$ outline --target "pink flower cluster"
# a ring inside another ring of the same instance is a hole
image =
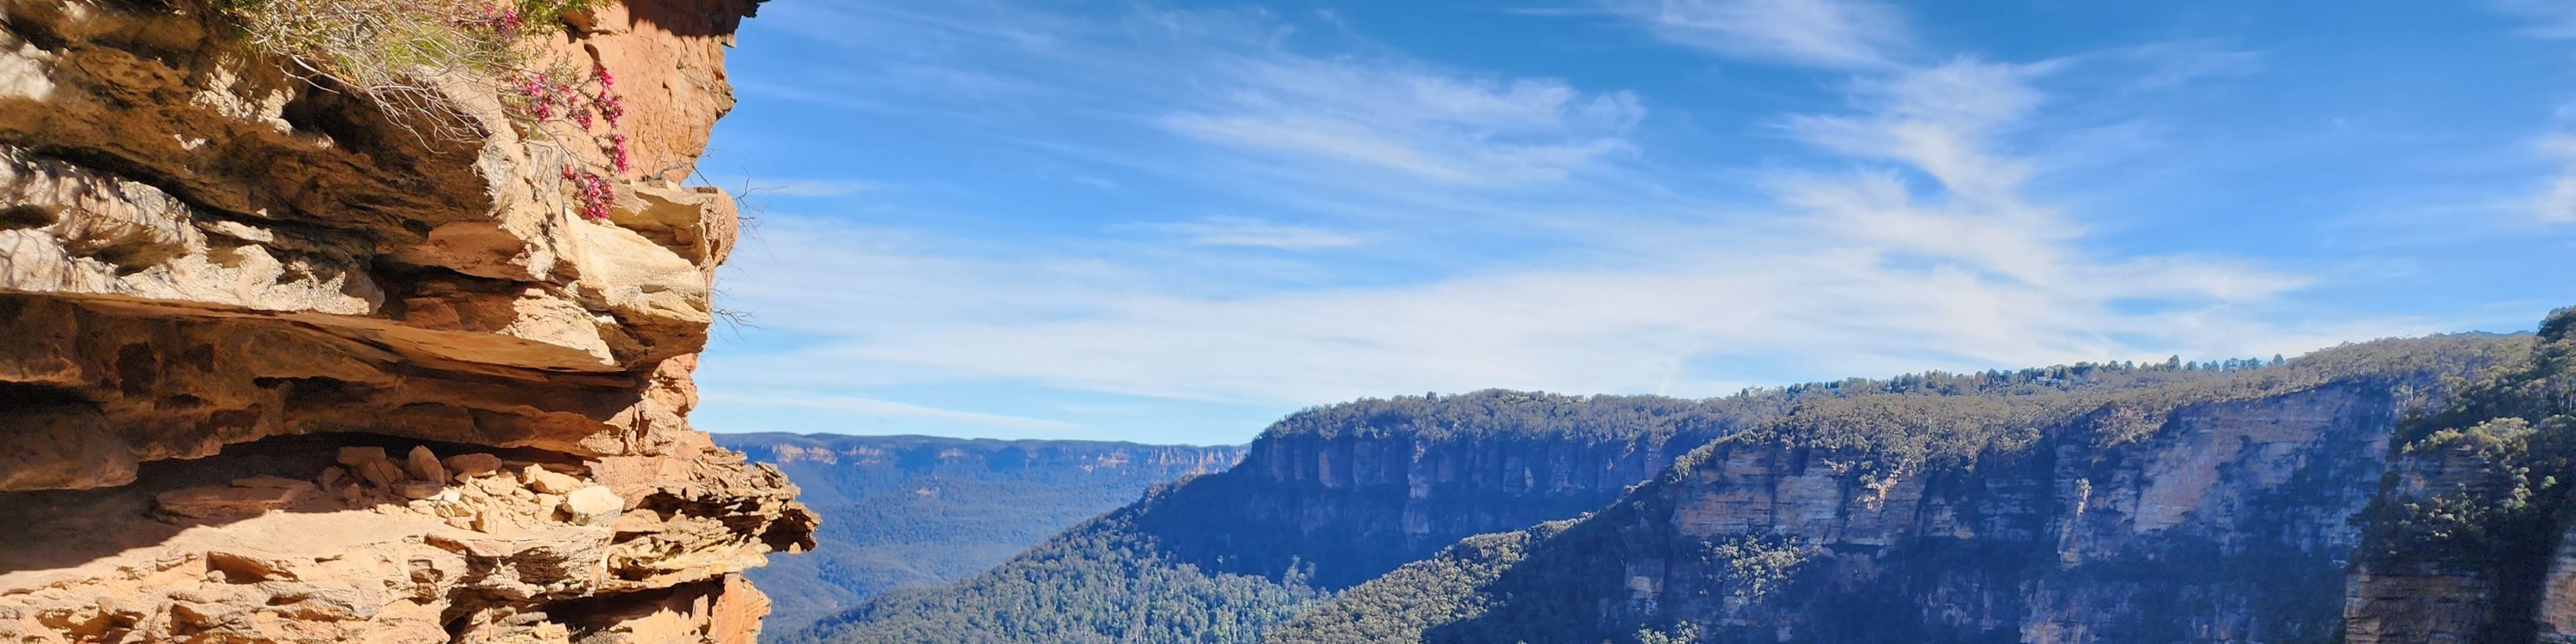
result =
[[[615,196],[607,180],[591,172],[576,169],[573,165],[567,164],[561,168],[561,177],[574,185],[580,216],[595,221],[608,219]]]
[[[523,21],[515,4],[507,4],[500,6],[487,6],[478,16],[459,20],[460,25],[468,28],[488,30],[505,40],[516,38],[523,25]]]
[[[612,130],[618,128],[625,112],[622,99],[614,93],[614,77],[603,67],[594,67],[594,74],[600,88],[595,92],[585,94],[572,82],[541,72],[525,72],[510,84],[512,107],[531,120],[542,122],[553,120],[559,116],[571,118],[585,130],[593,125],[594,114]]]
[[[530,120],[543,122],[566,116],[586,131],[591,130],[595,117],[604,123],[608,132],[602,147],[615,174],[625,174],[632,168],[628,137],[619,131],[625,111],[622,101],[614,91],[615,77],[603,66],[593,66],[594,78],[598,85],[597,92],[585,93],[571,83],[543,73],[525,73],[511,85],[513,107]],[[561,168],[561,177],[573,186],[581,217],[593,220],[607,220],[614,197],[608,180],[573,163],[568,163]]]
[[[568,83],[543,73],[524,73],[509,88],[518,95],[514,99],[515,107],[531,120],[542,122],[551,120],[560,115],[574,115],[577,120],[587,121],[587,112],[575,100],[581,95]]]
[[[607,137],[610,142],[609,153],[610,159],[616,173],[623,174],[629,171],[630,160],[627,143],[627,137],[622,134],[611,134]]]
[[[607,152],[616,173],[623,174],[629,171],[629,155],[626,136],[618,132],[624,112],[621,98],[614,93],[615,77],[603,66],[594,66],[594,74],[600,87],[590,103],[609,128]],[[584,127],[589,126],[585,120]]]
[[[594,77],[599,85],[598,91],[588,97],[587,110],[578,111],[573,115],[583,128],[588,129],[592,124],[591,115],[594,111],[612,131],[617,128],[624,113],[622,101],[614,92],[614,77],[603,67],[594,66]]]
[[[612,129],[616,127],[624,114],[622,99],[604,90],[594,100],[593,107],[597,109],[602,118],[606,120]]]

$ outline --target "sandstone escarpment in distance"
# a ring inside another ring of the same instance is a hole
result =
[[[1465,394],[1369,399],[1300,411],[1265,430],[1232,469],[1159,487],[1126,507],[1084,522],[990,570],[945,587],[892,592],[799,633],[783,633],[779,641],[889,644],[934,641],[1024,642],[1113,641],[1159,644],[1247,643],[1311,603],[1317,592],[1343,589],[1435,552],[1458,538],[1579,515],[1610,502],[1693,447],[1782,412],[1806,395],[1785,392],[1702,401],[1646,396],[1581,396],[1490,390]]]
[[[2377,606],[2346,607],[2347,574],[2369,540],[2364,513],[2377,502],[2400,428],[2483,371],[2519,363],[2535,344],[2530,336],[2459,335],[2350,345],[2251,371],[2183,373],[2115,369],[2104,386],[1967,396],[1874,391],[1807,405],[1776,421],[1704,446],[1625,498],[1583,519],[1475,539],[1352,589],[1266,635],[1275,644],[1344,642],[1647,641],[1751,642],[1800,641],[2244,642],[2362,641],[2355,617],[2421,622]],[[2479,594],[2424,594],[2423,601],[2477,604]],[[2369,641],[2527,641],[2531,640],[2404,638]]]
[[[0,633],[31,641],[208,639],[247,641],[749,641],[767,602],[738,577],[770,552],[808,547],[813,522],[782,475],[715,446],[684,422],[696,396],[689,377],[711,321],[710,280],[736,236],[735,209],[723,192],[682,185],[716,118],[732,106],[721,51],[756,3],[734,0],[631,0],[572,15],[547,51],[616,74],[631,164],[607,177],[614,200],[601,219],[580,216],[546,142],[590,133],[513,125],[497,97],[470,84],[439,85],[429,95],[458,122],[423,125],[421,112],[389,109],[232,41],[198,4],[9,0],[0,37],[0,507],[16,530],[0,540]]]

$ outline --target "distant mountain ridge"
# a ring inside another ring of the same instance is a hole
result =
[[[1364,400],[1302,411],[1278,422],[1255,441],[1244,461],[1233,469],[1160,487],[1143,500],[1077,527],[992,570],[947,587],[890,593],[846,614],[826,618],[793,642],[1125,642],[1148,644],[1250,641],[1324,592],[1359,583],[1466,536],[1568,517],[1606,504],[1689,448],[1784,410],[1783,398],[1691,401],[1649,396],[1572,396],[1492,390],[1461,395]]]
[[[1083,520],[1134,501],[1150,486],[1193,475],[1222,471],[1243,457],[1244,446],[1171,446],[1099,441],[962,439],[945,437],[761,433],[713,435],[718,444],[779,467],[802,490],[800,496],[824,519],[815,550],[805,554],[773,557],[770,566],[749,572],[777,604],[765,630],[773,638],[892,589],[942,584],[982,571]]]
[[[1781,410],[1775,405],[1729,406],[1722,414],[1698,402],[1648,396],[1570,396],[1494,390],[1454,396],[1371,399],[1305,410],[1280,421],[1255,441],[1244,462],[1231,470],[1156,489],[1146,499],[1069,531],[1003,566],[950,587],[892,594],[850,613],[823,620],[803,641],[909,642],[951,637],[994,642],[1244,642],[1306,605],[1319,592],[1358,583],[1470,534],[1578,514],[1616,498],[1620,490],[1662,468],[1681,450]],[[1030,604],[1057,606],[1041,612],[1018,608]]]

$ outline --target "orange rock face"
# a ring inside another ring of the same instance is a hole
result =
[[[386,109],[227,40],[227,28],[194,5],[26,0],[0,6],[0,520],[21,530],[0,531],[0,638],[15,641],[749,641],[768,602],[738,577],[773,552],[809,547],[814,522],[782,475],[716,446],[684,421],[696,398],[689,376],[712,319],[711,278],[733,242],[736,211],[724,192],[681,184],[731,100],[722,51],[756,3],[739,0],[629,0],[570,17],[546,48],[613,74],[627,114],[614,133],[628,140],[630,171],[610,174],[611,206],[601,219],[582,217],[548,152],[571,125],[513,123],[494,94],[471,83],[441,84],[430,98],[465,126],[423,127],[420,112]]]

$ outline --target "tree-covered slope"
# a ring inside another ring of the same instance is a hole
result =
[[[2532,341],[2527,337],[2464,335],[2350,345],[2266,368],[2205,371],[2112,369],[2122,384],[1964,396],[1881,391],[1807,400],[1786,414],[1698,449],[1615,505],[1578,521],[1476,539],[1341,594],[1268,633],[1268,642],[1713,642],[2328,641],[2341,631],[2344,563],[2362,537],[2350,519],[2375,497],[2401,411],[2428,409],[2480,370],[2517,361]]]
[[[1276,578],[1214,571],[1165,557],[1156,537],[1134,526],[1138,508],[1130,506],[1086,522],[1027,551],[998,568],[941,588],[897,590],[799,632],[778,634],[780,642],[932,642],[968,644],[1043,642],[1055,644],[1118,644],[1136,642],[1246,642],[1314,600],[1317,594],[1293,575]],[[1146,498],[1150,504],[1171,490],[1161,488]]]
[[[976,440],[911,436],[717,434],[717,443],[783,469],[823,520],[815,550],[801,555],[773,557],[771,565],[748,573],[777,603],[766,629],[772,640],[890,590],[939,585],[981,572],[1082,521],[1136,500],[1151,486],[1195,474],[1223,471],[1243,455],[1244,447],[1155,446],[1113,442]]]
[[[2555,312],[2539,327],[2539,343],[2524,359],[2472,381],[2446,405],[2406,422],[2397,434],[2394,461],[2365,520],[2367,540],[2356,554],[2347,617],[2347,641],[2357,644],[2433,641],[2576,642],[2576,521],[2571,521],[2570,486],[2576,484],[2576,308]]]

